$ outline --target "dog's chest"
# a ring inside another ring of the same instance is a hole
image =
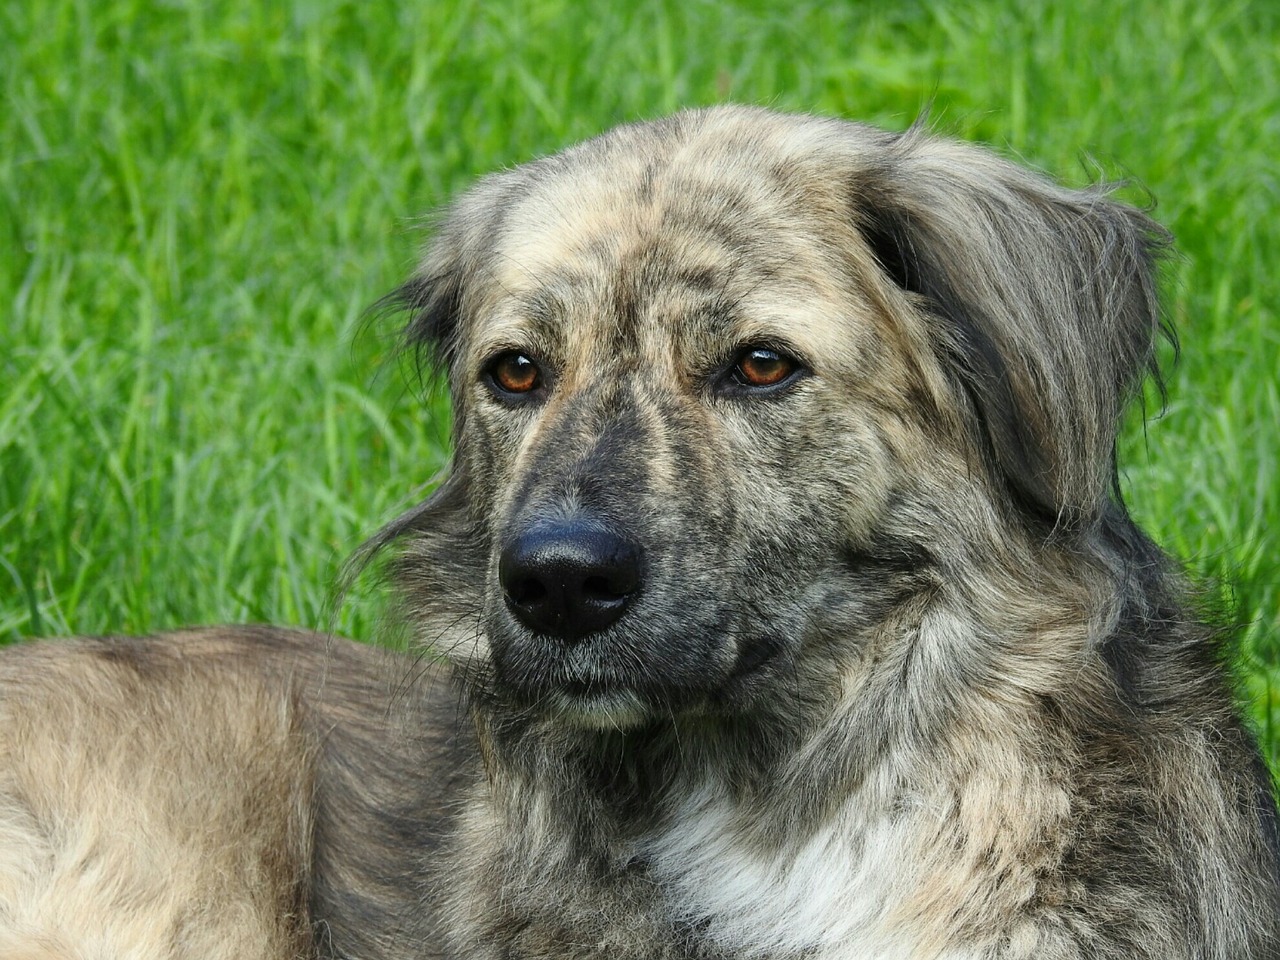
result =
[[[910,960],[926,953],[941,960],[972,960],[971,952],[948,948],[907,922],[900,908],[918,889],[917,840],[911,819],[864,811],[852,802],[795,841],[767,843],[754,838],[743,825],[741,809],[724,796],[704,795],[686,802],[665,830],[651,840],[647,850],[652,873],[660,883],[675,919],[701,930],[720,955],[747,958],[803,957],[807,960]]]

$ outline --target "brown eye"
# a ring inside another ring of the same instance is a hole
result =
[[[488,369],[489,376],[493,384],[500,390],[509,394],[526,394],[538,388],[542,382],[541,372],[537,364],[528,356],[516,351],[510,351],[500,355],[492,361]]]
[[[735,379],[743,386],[760,388],[778,385],[798,371],[800,365],[795,361],[774,350],[765,348],[753,348],[744,352],[738,359],[733,371]]]

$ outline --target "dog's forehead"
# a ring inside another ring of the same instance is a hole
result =
[[[755,122],[689,132],[659,127],[630,129],[624,135],[588,144],[515,172],[522,179],[495,235],[489,270],[495,302],[487,314],[487,338],[497,343],[532,324],[551,329],[564,339],[614,350],[627,339],[642,353],[705,352],[721,348],[723,341],[782,335],[818,351],[838,336],[832,313],[856,309],[862,291],[851,279],[861,250],[840,169],[824,154],[825,140],[809,130],[776,130]]]

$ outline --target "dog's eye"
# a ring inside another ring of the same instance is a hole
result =
[[[489,364],[486,370],[489,380],[500,391],[507,394],[529,394],[542,385],[542,375],[537,363],[525,354],[517,351],[507,351],[494,358]]]
[[[799,374],[803,367],[799,362],[775,349],[760,347],[749,347],[739,353],[731,372],[732,377],[737,386],[756,389],[776,387],[787,382]]]

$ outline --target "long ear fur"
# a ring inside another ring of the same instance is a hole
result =
[[[454,203],[437,226],[416,271],[403,285],[382,299],[373,309],[381,313],[409,314],[401,336],[404,348],[412,353],[420,369],[432,368],[449,376],[457,397],[456,364],[464,332],[463,318],[474,305],[468,301],[478,285],[476,274],[485,269],[490,259],[486,254],[503,225],[503,214],[519,172],[487,176]],[[454,403],[455,420],[460,415],[459,404]]]
[[[1051,528],[1068,529],[1097,520],[1103,514],[1115,476],[1115,442],[1122,409],[1147,372],[1156,374],[1155,343],[1161,324],[1155,265],[1169,235],[1144,213],[1107,199],[1107,189],[1069,190],[976,148],[930,138],[917,128],[898,139],[882,162],[858,179],[856,204],[863,233],[890,278],[915,298],[933,327],[940,361],[980,425],[979,445],[1025,514]]]
[[[485,252],[500,229],[513,174],[498,174],[484,179],[456,202],[436,227],[416,274],[371,308],[377,315],[408,315],[401,336],[401,347],[413,356],[420,373],[447,374],[451,387],[454,438],[464,431],[463,387],[458,362],[466,332],[465,318],[474,307],[477,274],[489,263]],[[485,545],[470,510],[471,479],[455,448],[449,473],[429,497],[380,529],[361,546],[343,574],[343,591],[390,546],[398,544],[404,549],[385,573],[396,582],[416,628],[429,643],[446,644],[447,635],[476,615],[475,586],[484,582]]]

